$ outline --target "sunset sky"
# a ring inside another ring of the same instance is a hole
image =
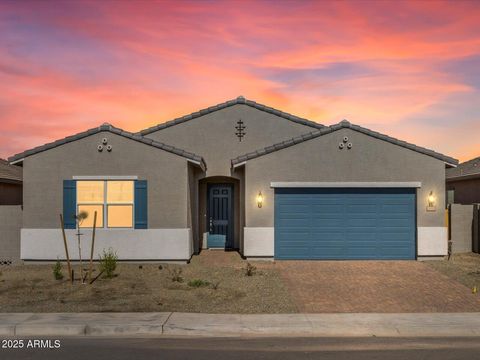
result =
[[[425,2],[351,1],[195,1],[191,2],[115,1],[5,1],[0,1],[0,157],[4,157],[108,122],[132,132],[242,95],[249,99],[328,125],[347,119],[351,122],[464,160],[480,155],[480,1]]]

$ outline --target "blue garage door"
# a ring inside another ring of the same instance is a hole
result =
[[[275,258],[280,259],[416,259],[415,205],[415,189],[396,189],[282,188],[276,188],[275,193]]]

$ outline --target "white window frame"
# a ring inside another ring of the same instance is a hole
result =
[[[117,176],[113,177],[107,177],[99,178],[101,177],[77,176],[72,177],[78,181],[102,181],[104,185],[103,203],[83,203],[79,204],[78,199],[78,188],[76,184],[76,209],[77,215],[79,212],[79,206],[84,205],[101,205],[103,208],[103,227],[95,227],[98,229],[135,229],[135,185],[133,177],[123,177]],[[133,202],[117,203],[108,203],[107,201],[108,181],[131,181],[133,184]],[[112,206],[131,205],[132,207],[132,227],[108,227],[108,205]],[[93,225],[92,227],[81,227],[84,229],[93,229]]]

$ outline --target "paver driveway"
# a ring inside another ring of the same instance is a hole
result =
[[[389,313],[402,312],[471,312],[480,311],[480,296],[472,294],[470,289],[463,285],[432,269],[422,262],[412,261],[277,261],[273,266],[279,270],[284,281],[297,305],[300,312],[310,313],[323,312],[385,312]]]

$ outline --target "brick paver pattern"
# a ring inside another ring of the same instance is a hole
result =
[[[406,312],[480,312],[480,296],[472,294],[471,289],[436,271],[421,262],[411,261],[277,261],[272,265],[279,270],[300,312],[309,313],[323,313],[338,312],[342,313],[365,312],[391,313]]]

